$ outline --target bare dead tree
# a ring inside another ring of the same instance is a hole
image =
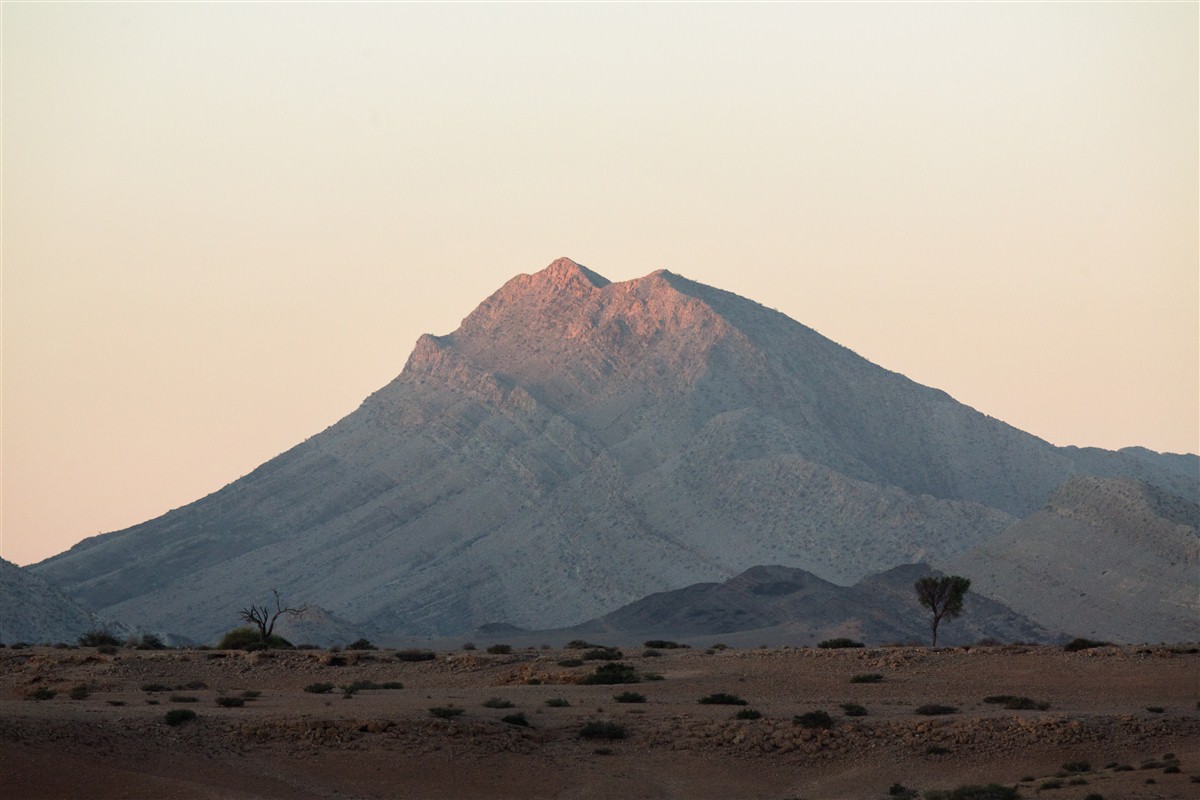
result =
[[[307,603],[297,607],[283,607],[278,590],[272,589],[275,605],[274,612],[267,606],[258,606],[252,605],[239,611],[239,616],[244,622],[251,623],[257,627],[260,635],[260,641],[266,642],[272,634],[277,619],[282,615],[301,616],[307,611],[308,607]]]

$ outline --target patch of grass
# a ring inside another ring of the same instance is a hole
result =
[[[26,698],[35,701],[42,701],[49,700],[56,696],[56,692],[46,687],[42,686],[27,693]]]
[[[557,708],[570,707],[570,702],[563,698],[552,698],[545,700],[545,706],[550,707]]]
[[[1091,771],[1091,767],[1090,762],[1083,760],[1075,761],[1067,762],[1062,765],[1062,769],[1069,773],[1087,772]]]
[[[822,710],[814,710],[801,715],[797,715],[793,717],[793,722],[798,725],[807,729],[827,729],[833,727],[833,719],[828,713]]]
[[[1176,774],[1181,772],[1180,767],[1176,764],[1168,764],[1163,770],[1163,774]]]
[[[304,687],[305,692],[317,694],[326,694],[331,692],[334,688],[334,684],[326,682],[315,682]]]
[[[844,703],[840,705],[846,717],[853,717],[866,716],[868,713],[867,709],[861,705],[853,703]]]
[[[884,681],[884,675],[877,673],[856,674],[850,678],[850,683],[860,684],[878,683]]]
[[[82,700],[87,698],[90,693],[89,687],[85,684],[77,684],[68,691],[68,696],[73,700]]]
[[[523,727],[530,727],[530,724],[523,713],[519,712],[518,713],[507,715],[502,718],[502,722],[516,726]]]
[[[1113,771],[1116,772],[1123,772],[1134,771],[1135,768],[1131,765],[1125,764],[1114,766]]]
[[[1049,703],[1036,701],[1028,697],[1009,695],[993,695],[984,698],[984,703],[999,705],[1008,710],[1045,710],[1049,708]]]
[[[194,680],[183,684],[180,688],[188,690],[199,690],[208,689],[207,685],[204,681]]]
[[[1018,800],[1021,796],[1016,788],[993,783],[986,785],[964,785],[951,790],[935,790],[926,792],[924,796],[927,800]]]
[[[687,648],[690,646],[677,643],[678,642],[667,640],[648,640],[643,643],[643,647],[661,649],[676,649]]]
[[[1165,708],[1161,706],[1147,706],[1146,709],[1147,712],[1158,714],[1164,713]]]
[[[400,650],[395,653],[395,658],[400,661],[407,662],[418,662],[436,660],[436,653],[428,650],[414,649],[407,649],[405,650]]]
[[[481,704],[486,708],[501,709],[513,708],[514,704],[510,701],[499,697],[494,697],[486,700]]]
[[[748,701],[736,695],[728,693],[721,692],[708,695],[699,699],[699,704],[732,705],[736,705],[743,706],[748,705]]]
[[[512,650],[511,645],[505,644],[493,644],[487,648],[486,652],[489,654],[496,655],[511,654]]]
[[[836,649],[859,648],[865,647],[864,643],[844,637],[839,637],[822,641],[817,646],[822,649]]]
[[[614,696],[615,703],[646,703],[646,697],[642,694],[628,691]]]
[[[189,709],[173,709],[165,713],[163,720],[168,726],[177,726],[190,721],[195,720],[197,716],[196,712]]]
[[[171,695],[168,702],[175,703],[197,703],[199,699],[193,696],[181,695]]]
[[[568,658],[557,661],[557,664],[562,667],[570,668],[582,666],[584,663],[582,659],[576,658]]]
[[[631,667],[621,662],[610,662],[597,667],[594,673],[581,679],[579,683],[585,685],[610,685],[632,683],[638,683],[640,679],[636,671]]]
[[[1050,790],[1062,788],[1063,784],[1061,780],[1055,779],[1051,779],[1042,782],[1038,787],[1038,791]]]
[[[221,697],[217,697],[215,701],[217,705],[227,708],[243,707],[245,702],[244,698],[228,696],[223,696]]]
[[[108,700],[107,703],[111,706],[118,707],[126,705],[125,701],[119,700]]]
[[[925,716],[948,715],[956,713],[958,709],[952,706],[936,704],[926,704],[915,708],[914,713]]]
[[[1072,640],[1063,647],[1065,652],[1073,652],[1107,646],[1111,644],[1110,642],[1086,639],[1081,637]]]
[[[430,707],[429,712],[432,716],[443,719],[451,719],[464,713],[464,709],[453,706],[441,706],[439,707]]]
[[[948,748],[938,745],[929,745],[926,749],[926,754],[933,755],[942,755],[951,753],[952,751]]]
[[[172,687],[159,683],[148,683],[140,685],[140,690],[147,693],[156,693],[160,692],[171,691]]]
[[[624,739],[626,735],[624,727],[615,723],[600,721],[588,721],[580,730],[578,734],[580,738],[591,740],[617,740]]]
[[[666,679],[660,674],[652,672],[646,672],[641,675],[642,680],[649,682],[662,681]]]
[[[755,720],[761,718],[761,713],[755,709],[746,708],[738,711],[735,715],[734,719],[745,720]]]

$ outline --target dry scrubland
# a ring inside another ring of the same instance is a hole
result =
[[[395,651],[115,651],[35,647],[0,650],[0,791],[6,799],[47,798],[612,797],[885,798],[895,783],[924,792],[992,782],[1017,788],[1025,798],[1192,798],[1200,796],[1200,652],[1191,647],[1106,647],[1069,653],[1058,647],[1007,646],[929,651],[921,648],[815,649],[665,649],[646,657],[643,647],[625,648],[621,661],[642,677],[631,685],[582,685],[579,680],[611,660],[562,667],[559,661],[582,658],[583,650],[442,651],[433,660],[403,661]],[[611,723],[625,734],[621,739],[587,739],[579,735],[589,722]],[[1042,709],[1014,710],[984,699],[998,694],[1029,698]],[[304,689],[318,682],[348,687],[356,681],[383,687],[318,694]],[[699,699],[715,693],[735,694],[748,705],[700,704]],[[806,727],[803,714],[828,712],[832,727]],[[957,712],[929,717],[917,712],[927,703],[955,707]],[[187,709],[197,717],[172,727],[165,715]],[[624,691],[642,694],[645,702],[616,702]],[[842,704],[858,704],[867,714],[848,717]],[[447,718],[434,717],[430,708],[459,708]],[[854,675],[882,675],[876,682],[851,682]],[[750,709],[762,714],[758,719],[735,718]]]

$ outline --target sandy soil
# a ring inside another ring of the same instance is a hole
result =
[[[663,650],[661,657],[642,657],[643,648],[626,648],[623,663],[665,679],[622,686],[578,685],[601,661],[566,668],[556,663],[579,651],[523,650],[507,655],[442,651],[434,661],[402,662],[392,650],[334,654],[326,652],[121,651],[107,656],[92,649],[0,649],[0,794],[5,798],[615,798],[883,798],[894,783],[923,790],[993,782],[1020,787],[1021,796],[1079,800],[1095,793],[1110,798],[1200,798],[1200,649],[1185,647],[1110,647],[1066,654],[1061,648],[1011,646],[930,651],[920,648]],[[355,681],[401,682],[405,688],[313,694],[303,688],[318,681],[347,686]],[[583,724],[595,720],[618,723],[627,735],[619,741],[589,741],[578,736]],[[1025,696],[1050,706],[1042,710],[1007,710],[983,698],[1001,694]],[[793,718],[815,709],[827,711],[835,721],[829,730],[809,730]],[[736,694],[750,702],[746,707],[697,703],[715,691]],[[163,721],[170,709],[192,709],[198,718],[174,727]],[[958,712],[940,717],[915,713],[922,704],[954,705]],[[216,700],[249,692],[261,692],[240,707],[221,707]],[[428,709],[447,705],[465,710],[451,719],[434,718]],[[616,703],[616,693],[641,692],[645,703]],[[852,675],[881,673],[879,683],[850,683]],[[517,727],[501,719],[522,712],[531,727]],[[761,719],[734,719],[741,707],[761,711]],[[1067,775],[1062,765],[1085,760],[1090,768]],[[845,716],[844,703],[861,704],[866,716]],[[513,703],[510,709],[483,706],[492,697]],[[39,688],[56,692],[51,699],[32,699]],[[547,706],[550,699],[566,699],[568,707]]]

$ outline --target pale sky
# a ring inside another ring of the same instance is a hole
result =
[[[342,417],[399,372],[420,333],[444,334],[507,279],[566,255],[615,281],[665,268],[774,307],[874,361],[1055,444],[1200,451],[1200,247],[1198,189],[1198,7],[1197,3],[815,4],[66,4],[2,3],[3,557],[25,565],[64,550],[82,538],[139,523],[212,492]]]

